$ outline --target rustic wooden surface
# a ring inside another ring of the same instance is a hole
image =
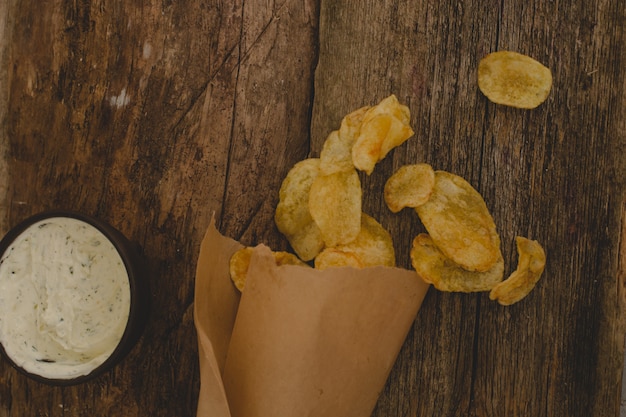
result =
[[[88,384],[63,389],[31,382],[0,360],[0,416],[194,416],[199,382],[192,309],[194,268],[199,243],[212,213],[216,213],[220,231],[247,244],[266,243],[277,248],[287,248],[271,221],[281,179],[296,161],[318,153],[325,138],[346,112],[394,93],[410,107],[416,136],[385,159],[370,177],[363,176],[365,211],[379,218],[394,234],[400,266],[409,267],[408,246],[421,226],[410,210],[391,215],[379,195],[383,182],[398,166],[420,160],[464,176],[483,194],[501,232],[508,272],[515,267],[514,235],[524,235],[543,242],[549,258],[544,278],[527,299],[512,307],[500,307],[484,294],[445,294],[430,290],[378,403],[373,416],[616,416],[619,412],[625,329],[624,300],[626,221],[625,179],[626,61],[624,45],[626,10],[620,0],[558,2],[549,0],[440,2],[436,1],[293,1],[184,2],[28,1],[0,1],[0,121],[0,229],[4,230],[30,214],[49,208],[74,208],[106,219],[142,246],[150,271],[153,311],[146,332],[128,358],[111,372]],[[523,111],[490,104],[476,88],[476,66],[484,54],[505,48],[531,55],[553,69],[554,89],[546,102],[534,111]]]

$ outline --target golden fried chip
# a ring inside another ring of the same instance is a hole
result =
[[[516,239],[517,249],[519,257],[517,269],[507,279],[496,286],[492,289],[489,296],[491,300],[496,300],[502,305],[511,305],[521,300],[533,289],[540,278],[544,270],[546,261],[546,256],[544,250],[538,242],[519,236]]]
[[[354,142],[350,137],[342,136],[340,135],[339,131],[333,131],[327,138],[324,143],[320,155],[320,171],[322,175],[328,175],[342,171],[353,170],[354,166],[352,161],[351,150]]]
[[[320,160],[316,158],[311,158],[296,163],[283,180],[279,193],[279,201],[275,213],[275,222],[279,231],[284,234],[298,256],[305,261],[312,260],[322,249],[324,245],[320,231],[309,212],[309,194],[311,185],[319,175]]]
[[[356,268],[363,268],[363,265],[355,253],[345,252],[336,248],[325,248],[315,259],[315,268],[321,270],[333,267],[341,267],[348,266]]]
[[[317,158],[309,158],[295,164],[290,170],[281,185],[279,192],[279,202],[276,211],[277,213],[276,218],[279,229],[284,234],[291,235],[308,223],[312,221],[309,211],[308,205],[309,193],[311,185],[319,175],[319,170],[320,160]]]
[[[375,266],[395,266],[395,252],[391,235],[381,224],[372,217],[362,212],[361,217],[361,229],[355,240],[345,245],[340,246],[337,248],[355,253],[364,267]]]
[[[308,267],[308,265],[301,260],[295,255],[291,253],[283,251],[273,251],[273,253],[277,266],[288,265],[294,265]]]
[[[230,277],[235,286],[239,291],[243,291],[245,286],[246,278],[249,267],[253,249],[252,247],[245,247],[235,252],[231,257],[229,265]],[[306,263],[302,262],[299,258],[289,252],[279,251],[273,251],[272,253],[278,266],[285,265],[296,265],[308,267]]]
[[[387,181],[384,187],[384,198],[387,205],[392,212],[397,213],[406,207],[410,207],[414,208],[425,203],[429,199],[433,189],[435,180],[435,173],[431,166],[425,163],[401,166]]]
[[[352,148],[360,131],[361,123],[365,114],[370,107],[366,106],[358,109],[350,113],[343,118],[339,130],[331,132],[324,143],[320,155],[320,170],[323,175],[328,175],[340,171],[350,170],[354,168],[352,157]]]
[[[299,258],[305,261],[309,261],[315,258],[324,248],[324,244],[320,229],[314,222],[310,222],[299,231],[296,232],[289,236],[288,240],[292,248]]]
[[[352,148],[352,157],[353,163],[356,168],[369,174],[373,172],[375,164],[386,156],[389,151],[405,142],[414,133],[410,125],[410,113],[408,107],[399,103],[394,94],[382,100],[378,105],[368,109],[363,116],[358,136]]]
[[[481,195],[464,179],[456,175],[443,171],[436,171],[434,188],[430,198],[426,202],[415,209],[432,239],[445,256],[465,269],[472,271],[484,272],[490,270],[501,256],[500,247],[500,239],[493,219]]]
[[[432,283],[434,287],[441,291],[458,292],[471,292],[488,291],[502,281],[504,270],[504,261],[502,255],[488,271],[482,272],[467,271],[447,258],[437,247],[427,234],[422,233],[415,237],[412,245],[411,254],[412,265],[418,274],[427,282]]]
[[[229,264],[230,277],[235,286],[239,291],[243,291],[253,249],[252,247],[246,247],[237,251],[231,256]]]
[[[350,113],[343,118],[340,126],[339,133],[342,139],[341,140],[349,143],[353,145],[357,138],[360,132],[361,125],[364,117],[367,112],[371,107],[369,106],[364,106]]]
[[[347,265],[361,268],[375,266],[386,266],[390,267],[395,266],[395,252],[392,238],[388,231],[378,222],[372,217],[362,212],[361,219],[361,228],[359,233],[353,241],[347,244],[324,249],[315,260],[315,268],[322,269],[332,266],[345,266]]]
[[[552,75],[549,69],[537,61],[525,55],[509,51],[500,51],[489,54],[480,61],[478,68],[478,87],[488,99],[495,103],[525,109],[535,108],[545,101],[551,89],[552,83]]]
[[[377,162],[382,159],[382,144],[391,127],[393,120],[391,115],[379,114],[369,120],[367,124],[363,125],[360,131],[360,134],[351,151],[353,163],[356,168],[367,173],[368,175],[372,173]]]
[[[325,245],[330,247],[348,243],[355,239],[361,229],[361,217],[362,191],[359,177],[355,169],[347,171],[341,171],[328,175],[321,175],[316,178],[311,185],[308,202],[310,214],[320,230]]]

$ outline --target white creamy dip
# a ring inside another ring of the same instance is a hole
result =
[[[50,379],[69,379],[88,374],[106,360],[115,349],[125,330],[130,310],[130,288],[127,271],[120,255],[108,238],[96,228],[78,219],[61,217],[54,217],[37,222],[29,227],[17,237],[0,258],[0,342],[13,362],[28,372]]]

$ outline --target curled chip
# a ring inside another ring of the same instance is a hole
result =
[[[324,245],[320,231],[309,212],[309,194],[311,185],[319,175],[320,160],[316,158],[309,158],[295,164],[284,179],[279,192],[279,201],[275,213],[275,222],[280,232],[284,234],[298,256],[305,261],[312,260],[322,249]]]
[[[435,173],[431,166],[425,163],[401,166],[387,181],[384,188],[384,198],[389,208],[392,212],[396,213],[407,207],[415,208],[425,203],[429,199],[433,189],[435,181]]]
[[[363,116],[358,135],[352,149],[352,157],[353,163],[356,168],[369,174],[373,172],[375,164],[386,156],[389,151],[405,142],[414,133],[410,125],[410,113],[408,107],[399,103],[394,94],[382,100],[378,105],[368,109]]]
[[[320,155],[320,170],[323,175],[328,175],[340,171],[350,170],[354,168],[352,157],[352,148],[358,135],[363,117],[370,107],[366,106],[351,112],[342,119],[340,130],[331,132],[324,143]]]
[[[247,273],[253,251],[253,247],[245,247],[235,252],[231,257],[229,264],[229,270],[231,279],[235,286],[240,291],[244,291]],[[287,252],[278,251],[272,252],[277,265],[296,265],[308,267],[308,265],[303,262],[294,255]]]
[[[242,291],[245,285],[246,276],[250,261],[253,249],[252,247],[246,247],[237,251],[232,255],[230,259],[229,266],[230,277],[236,288],[240,291]]]
[[[395,266],[395,253],[392,238],[388,231],[378,222],[372,217],[362,212],[361,219],[361,228],[356,238],[351,242],[347,244],[334,247],[328,247],[321,252],[315,259],[315,267],[318,269],[325,269],[332,266],[351,266],[361,268],[375,266]]]
[[[496,300],[502,305],[511,305],[523,299],[534,287],[540,278],[544,270],[546,261],[546,256],[544,250],[538,242],[522,237],[517,236],[516,239],[517,249],[519,257],[517,269],[504,281],[500,283],[492,289],[489,295],[491,300]]]
[[[310,214],[320,230],[325,246],[330,247],[349,243],[357,237],[361,227],[361,216],[362,194],[360,180],[356,171],[353,167],[352,169],[347,171],[341,171],[328,175],[319,175],[313,182],[310,189],[308,200]]]
[[[350,113],[343,118],[340,126],[339,133],[342,138],[342,140],[352,144],[355,142],[360,132],[362,122],[365,115],[371,107],[369,106],[364,106]]]
[[[322,175],[328,175],[342,171],[353,170],[354,168],[351,156],[351,150],[353,143],[350,139],[340,135],[339,131],[333,131],[327,138],[324,143],[320,155],[320,171]]]
[[[436,171],[434,188],[430,198],[426,202],[415,209],[432,239],[444,255],[463,268],[472,271],[484,272],[490,270],[502,255],[500,251],[500,239],[493,219],[482,197],[469,183],[459,176],[443,171]]]
[[[502,281],[504,270],[504,262],[502,255],[488,271],[480,272],[467,271],[447,258],[437,247],[427,234],[422,233],[415,237],[412,245],[411,254],[412,265],[421,278],[430,283],[440,291],[459,292],[471,292],[488,291]]]
[[[489,54],[480,61],[478,68],[478,87],[488,99],[495,103],[519,108],[530,109],[535,108],[545,101],[551,89],[552,83],[552,75],[549,69],[537,61],[525,55],[509,51],[500,51]]]

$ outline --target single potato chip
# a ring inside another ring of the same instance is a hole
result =
[[[308,201],[310,214],[320,230],[325,246],[330,247],[349,243],[357,237],[361,227],[361,216],[362,194],[360,180],[357,172],[354,168],[348,171],[341,171],[328,175],[320,175],[313,182],[311,186]]]
[[[273,253],[277,266],[288,265],[294,265],[306,267],[310,266],[301,260],[295,255],[291,253],[283,251],[273,251]]]
[[[324,143],[320,155],[320,170],[323,175],[329,175],[341,171],[350,170],[354,168],[352,157],[352,148],[360,131],[362,120],[370,106],[364,106],[350,113],[343,118],[339,130],[331,132]]]
[[[247,272],[248,270],[253,249],[252,247],[244,247],[233,254],[230,259],[229,266],[230,277],[235,286],[239,291],[243,291],[245,284]]]
[[[369,106],[364,106],[350,113],[343,118],[340,126],[339,133],[341,140],[349,143],[353,145],[357,138],[360,132],[361,125],[364,117],[367,112],[371,107]]]
[[[342,267],[349,266],[355,268],[363,268],[364,266],[356,255],[356,254],[349,252],[345,252],[336,248],[325,248],[315,259],[314,263],[316,269],[322,270],[334,267]]]
[[[229,265],[230,277],[235,286],[239,291],[243,291],[245,287],[246,279],[253,251],[253,247],[245,247],[235,252],[231,257]],[[277,266],[286,265],[297,265],[306,267],[310,267],[294,255],[288,252],[280,251],[271,252],[273,253]]]
[[[425,203],[429,199],[434,187],[435,179],[435,173],[432,167],[428,164],[424,163],[401,166],[387,181],[384,187],[384,198],[387,205],[392,212],[396,213],[407,207],[415,208]]]
[[[351,150],[354,142],[352,138],[340,135],[339,131],[333,131],[327,138],[324,143],[320,155],[320,171],[322,175],[328,175],[343,171],[353,170],[354,166],[352,160]]]
[[[445,256],[463,268],[471,271],[484,272],[490,270],[502,255],[500,251],[500,239],[493,219],[481,195],[465,180],[461,177],[445,171],[435,171],[435,182],[431,196],[425,203],[415,208],[422,222],[432,239]]]
[[[549,94],[552,84],[552,75],[549,69],[537,61],[528,56],[510,51],[500,51],[489,54],[480,61],[478,68],[478,85],[483,94],[494,103],[525,109],[531,109],[535,108],[545,101]]]
[[[502,305],[510,305],[515,303],[526,297],[535,286],[544,271],[546,260],[545,252],[538,242],[519,236],[515,238],[519,257],[517,269],[507,279],[496,286],[492,289],[489,296],[491,300],[496,300]]]
[[[286,237],[296,254],[304,261],[312,260],[324,247],[321,232],[314,221],[309,211],[309,194],[311,185],[319,175],[320,160],[316,158],[309,158],[295,164],[284,179],[279,192],[279,201],[275,213],[275,222],[279,231]]]
[[[342,250],[351,252],[356,254],[364,267],[375,266],[386,266],[390,267],[395,266],[395,252],[391,235],[379,222],[369,215],[361,213],[361,229],[355,240],[346,245],[337,247]]]
[[[358,169],[367,173],[368,175],[372,173],[376,163],[383,159],[392,149],[400,145],[410,138],[414,133],[410,125],[410,113],[408,107],[399,103],[395,95],[391,95],[383,100],[377,105],[368,109],[363,116],[358,136],[352,148],[352,158],[354,166]]]
[[[378,114],[361,127],[360,134],[351,151],[353,163],[356,168],[367,173],[368,175],[372,173],[377,162],[381,160],[382,148],[382,144],[391,127],[393,120],[390,115]]]
[[[298,256],[302,260],[307,262],[314,259],[323,249],[325,245],[319,227],[312,221],[304,226],[301,230],[294,233],[287,238],[293,250]]]
[[[392,238],[388,231],[377,221],[372,217],[362,212],[361,217],[361,228],[359,233],[353,241],[347,244],[334,247],[328,247],[321,252],[315,260],[315,267],[319,269],[323,269],[333,266],[351,266],[360,268],[376,266],[386,266],[391,267],[395,266],[395,252]]]
[[[422,233],[415,237],[412,244],[411,255],[412,264],[417,273],[427,282],[431,283],[436,288],[441,291],[454,292],[473,292],[488,291],[502,281],[504,270],[504,261],[501,255],[489,271],[482,272],[473,272],[464,269],[445,256],[437,247],[429,235]]]
[[[281,185],[279,192],[279,202],[276,211],[278,213],[275,217],[279,222],[278,226],[280,231],[285,234],[290,235],[298,231],[306,224],[312,221],[309,211],[308,205],[309,193],[311,185],[319,175],[320,160],[317,158],[309,158],[295,164],[290,170]]]

